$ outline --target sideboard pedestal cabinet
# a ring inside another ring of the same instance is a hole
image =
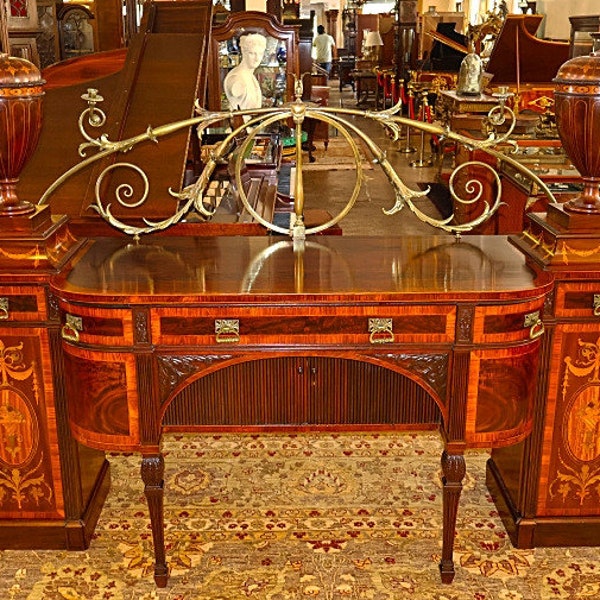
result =
[[[109,487],[109,467],[103,453],[81,445],[70,435],[64,399],[64,372],[60,341],[60,326],[57,300],[49,293],[48,279],[61,269],[81,244],[69,233],[65,217],[51,218],[47,205],[24,216],[0,217],[0,549],[84,549],[88,546]]]
[[[525,231],[511,239],[525,254],[529,263],[552,274],[555,279],[555,290],[545,308],[544,321],[546,329],[532,435],[525,441],[508,449],[494,449],[488,465],[487,482],[514,545],[520,548],[543,546],[600,545],[600,345],[600,215],[570,213],[560,204],[550,204],[547,215],[540,213],[529,214]]]

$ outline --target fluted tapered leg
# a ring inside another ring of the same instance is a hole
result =
[[[458,506],[462,488],[462,481],[466,472],[466,465],[463,455],[450,455],[444,450],[441,459],[441,464],[443,472],[443,538],[442,557],[439,565],[442,583],[451,583],[455,574],[453,558],[453,552]]]
[[[145,456],[142,460],[141,471],[142,479],[145,485],[144,491],[148,505],[153,539],[155,563],[154,570],[154,578],[158,587],[165,587],[168,579],[168,571],[166,560],[164,536],[164,457],[160,454],[155,456]]]

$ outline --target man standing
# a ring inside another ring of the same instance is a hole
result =
[[[316,61],[319,66],[326,70],[328,75],[330,74],[335,46],[335,42],[332,36],[326,33],[323,25],[318,25],[317,30],[318,34],[313,41],[313,46],[316,50]]]

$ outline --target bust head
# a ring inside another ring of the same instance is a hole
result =
[[[257,33],[252,33],[241,36],[239,41],[242,55],[242,64],[251,69],[256,69],[262,60],[266,47],[266,37]]]

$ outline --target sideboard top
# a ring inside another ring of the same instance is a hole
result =
[[[69,267],[54,278],[52,286],[61,298],[84,302],[141,304],[145,303],[226,301],[231,302],[308,301],[315,299],[348,301],[353,295],[356,301],[418,301],[445,302],[456,300],[500,301],[507,298],[530,298],[547,292],[551,283],[551,275],[535,273],[526,266],[524,256],[503,236],[470,236],[459,241],[451,236],[362,237],[327,236],[313,237],[306,241],[302,250],[294,250],[294,243],[286,238],[276,236],[240,237],[147,237],[137,244],[123,238],[99,238],[89,240]]]

